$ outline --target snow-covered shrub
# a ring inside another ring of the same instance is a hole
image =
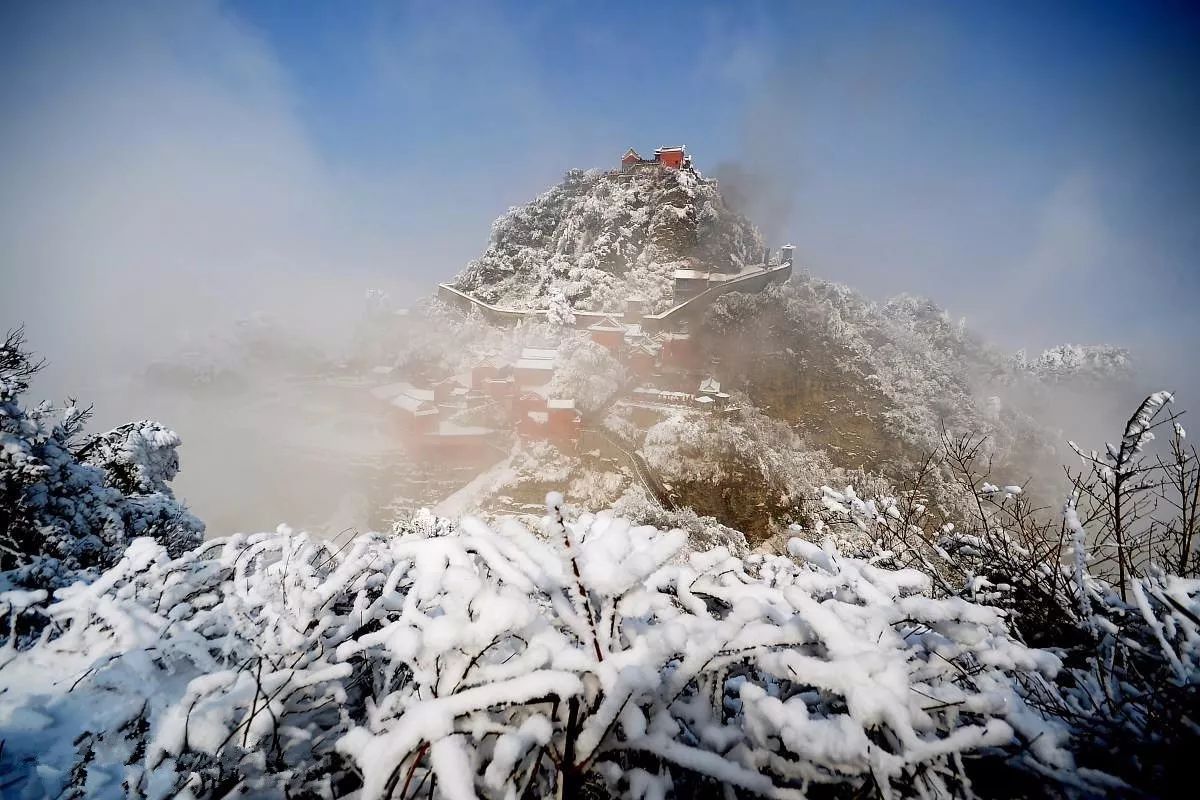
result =
[[[1125,584],[1130,578],[1146,576],[1154,566],[1184,575],[1197,574],[1196,548],[1200,541],[1200,457],[1186,441],[1186,432],[1180,422],[1182,414],[1172,411],[1173,394],[1161,390],[1146,397],[1126,423],[1119,442],[1105,444],[1103,452],[1087,451],[1073,442],[1069,444],[1082,461],[1083,471],[1073,477],[1073,505],[1081,525],[1086,528],[1093,557],[1092,569],[1115,583],[1123,599],[1127,599]],[[1154,446],[1163,428],[1170,432],[1169,455]]]
[[[751,475],[757,484],[765,485],[781,494],[799,497],[814,494],[816,485],[834,471],[825,456],[811,447],[784,423],[770,418],[738,397],[738,408],[730,413],[719,414],[678,411],[647,430],[641,451],[647,462],[664,480],[719,483],[733,477]]]
[[[492,530],[469,517],[441,535],[361,536],[340,547],[287,531],[211,541],[176,559],[148,538],[135,541],[116,565],[95,582],[63,588],[45,612],[60,631],[25,652],[7,654],[0,673],[1,780],[14,797],[218,797],[236,794],[330,797],[581,797],[586,791],[633,799],[676,790],[702,797],[728,792],[797,799],[822,786],[837,794],[969,795],[972,764],[991,754],[1049,773],[1072,766],[1059,729],[1047,725],[1016,693],[1017,682],[1041,685],[1059,669],[1057,658],[1015,642],[997,611],[956,598],[933,599],[920,572],[888,570],[797,540],[793,559],[777,556],[733,557],[724,549],[684,556],[685,534],[633,526],[607,513],[564,520],[560,498],[552,497],[541,537],[510,519]]]
[[[1154,572],[1129,582],[1129,600],[1123,600],[1111,585],[1086,575],[1078,596],[1080,640],[1063,650],[1068,666],[1060,676],[1061,692],[1046,694],[1036,690],[1029,693],[1031,703],[1069,727],[1079,768],[1107,783],[1107,793],[1113,796],[1169,796],[1189,781],[1200,737],[1196,722],[1200,707],[1200,581]]]
[[[1200,745],[1200,580],[1196,580],[1197,504],[1200,494],[1200,461],[1180,422],[1182,414],[1172,411],[1173,395],[1162,391],[1149,395],[1130,416],[1118,442],[1106,445],[1102,454],[1072,445],[1085,464],[1085,472],[1075,476],[1073,492],[1065,507],[1063,535],[1069,542],[1068,558],[1061,572],[1070,586],[1060,604],[1076,621],[1076,641],[1062,641],[1071,668],[1064,675],[1062,704],[1046,706],[1072,726],[1081,765],[1110,773],[1125,783],[1121,790],[1131,795],[1168,795],[1191,778],[1190,756]],[[1165,429],[1170,435],[1168,446],[1156,448],[1156,433]]]
[[[623,490],[632,483],[628,477],[617,471],[585,469],[571,479],[569,494],[582,508],[608,508],[623,495]]]
[[[124,425],[88,441],[81,450],[80,455],[86,463],[103,469],[106,483],[127,494],[170,491],[168,484],[179,472],[179,461],[176,449],[181,443],[179,435],[154,421],[145,420]]]
[[[1187,756],[1200,744],[1196,721],[1200,708],[1200,581],[1163,572],[1194,569],[1197,489],[1200,479],[1195,450],[1183,447],[1185,432],[1170,408],[1171,395],[1161,392],[1150,395],[1130,417],[1119,440],[1099,453],[1076,448],[1088,469],[1078,477],[1059,520],[1039,512],[1021,486],[993,484],[981,438],[944,436],[940,457],[975,502],[971,511],[930,537],[921,504],[905,496],[860,497],[852,490],[825,490],[825,504],[833,514],[833,529],[855,528],[872,547],[876,564],[913,565],[932,578],[940,596],[960,596],[1003,609],[1013,634],[1030,644],[1055,648],[1066,663],[1052,692],[1039,682],[1025,688],[1026,699],[1070,732],[1080,776],[1113,795],[1164,796],[1191,774]],[[1171,431],[1167,458],[1153,449],[1156,428]]]
[[[665,508],[639,481],[632,481],[611,508],[618,516],[642,525],[649,525],[666,530],[675,529],[684,531],[687,535],[688,548],[693,551],[705,551],[720,547],[739,557],[745,556],[751,551],[745,534],[718,522],[714,517],[701,515],[689,506],[673,509]]]
[[[865,480],[862,487],[821,488],[820,512],[800,535],[817,540],[831,535],[842,550],[893,568],[915,568],[929,577],[937,596],[960,596],[1003,609],[1022,640],[1041,646],[1065,646],[1078,641],[1072,573],[1065,561],[1069,547],[1062,522],[1035,505],[1023,486],[992,484],[991,460],[985,437],[943,435],[939,448],[897,487],[877,480]],[[945,507],[934,513],[930,476],[937,474],[950,481],[955,494],[963,498],[947,522]]]
[[[444,536],[454,531],[454,520],[435,515],[429,508],[420,508],[413,511],[404,512],[392,522],[391,531],[392,535],[414,535],[428,537]]]
[[[52,589],[114,564],[127,542],[137,536],[151,536],[167,545],[173,555],[182,553],[198,544],[205,528],[173,495],[168,483],[177,473],[179,436],[155,422],[137,422],[89,439],[82,434],[89,412],[70,402],[61,410],[44,403],[30,410],[20,402],[29,380],[40,367],[23,348],[21,331],[14,331],[0,345],[0,588]]]
[[[552,442],[541,440],[532,440],[523,442],[514,449],[510,467],[512,471],[509,487],[560,485],[570,479],[580,466],[579,458],[558,448]]]
[[[617,393],[627,381],[626,370],[608,349],[592,341],[584,335],[574,335],[566,338],[559,347],[559,360],[549,390],[553,395],[575,400],[577,408],[584,413],[591,413],[602,409]]]

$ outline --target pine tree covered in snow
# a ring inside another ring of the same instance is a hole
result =
[[[70,401],[62,410],[43,404],[29,410],[20,401],[39,365],[31,360],[20,331],[10,332],[0,347],[0,568],[0,585],[34,589],[52,588],[72,582],[83,572],[107,568],[119,558],[126,544],[135,537],[150,536],[165,544],[171,553],[179,555],[199,543],[204,527],[173,495],[168,483],[178,471],[178,435],[151,420],[129,424],[102,435],[86,438],[82,432],[89,413]]]

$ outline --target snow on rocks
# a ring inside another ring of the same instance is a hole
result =
[[[881,569],[825,546],[793,541],[793,558],[760,554],[741,560],[722,548],[690,554],[683,533],[634,525],[610,513],[570,516],[560,495],[551,494],[543,538],[512,519],[491,528],[469,517],[436,537],[419,532],[361,536],[340,550],[288,530],[212,541],[178,558],[144,538],[95,583],[61,589],[52,604],[43,596],[3,596],[10,609],[35,605],[58,624],[55,632],[0,666],[0,739],[5,739],[4,774],[15,797],[55,796],[70,782],[98,798],[204,796],[231,790],[313,796],[491,798],[569,794],[588,782],[604,785],[613,797],[659,797],[698,775],[769,797],[803,797],[811,784],[831,784],[845,791],[920,785],[933,796],[965,786],[964,756],[1009,748],[1047,723],[1022,701],[1016,682],[1054,674],[1058,661],[1009,637],[1000,611],[958,599],[933,599],[920,573]],[[1013,758],[1069,764],[1070,756],[1049,736],[1038,752],[1013,748]]]
[[[553,322],[560,323],[575,309],[620,311],[631,294],[643,297],[652,310],[663,310],[671,305],[673,272],[695,259],[733,272],[761,260],[764,244],[754,225],[726,205],[715,185],[690,168],[678,170],[643,170],[633,173],[571,170],[560,183],[527,204],[513,208],[493,222],[488,247],[456,280],[456,287],[487,302],[519,308],[551,308]]]

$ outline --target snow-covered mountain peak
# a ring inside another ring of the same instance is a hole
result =
[[[454,286],[486,302],[523,309],[544,308],[552,291],[561,290],[577,309],[620,311],[629,296],[644,297],[652,311],[667,307],[671,298],[672,277],[675,269],[695,267],[708,271],[733,272],[763,260],[766,245],[752,223],[725,204],[715,183],[688,165],[678,169],[646,162],[626,170],[571,170],[561,183],[525,205],[512,208],[493,223],[489,245],[458,277]]]

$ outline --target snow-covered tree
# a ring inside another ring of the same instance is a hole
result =
[[[559,330],[573,327],[575,323],[575,317],[571,303],[562,288],[556,288],[550,292],[547,303],[547,322],[552,329]]]
[[[73,581],[83,572],[103,569],[115,563],[128,541],[139,536],[151,536],[164,543],[173,554],[180,554],[198,544],[205,528],[173,495],[168,483],[177,473],[179,436],[157,423],[146,421],[123,426],[103,435],[85,438],[82,431],[89,414],[71,401],[59,410],[44,403],[29,410],[20,400],[41,365],[31,360],[20,330],[9,333],[0,349],[0,569],[0,585],[50,589]]]
[[[578,408],[585,413],[595,412],[609,403],[626,382],[627,376],[624,368],[608,349],[579,334],[565,339],[559,349],[559,361],[549,390],[557,396],[574,399]]]
[[[1089,383],[1093,385],[1128,380],[1131,376],[1131,358],[1128,350],[1110,345],[1083,345],[1065,344],[1044,351],[1031,363],[1022,351],[1012,360],[1015,369],[1028,371],[1043,380],[1054,382],[1077,381]]]

